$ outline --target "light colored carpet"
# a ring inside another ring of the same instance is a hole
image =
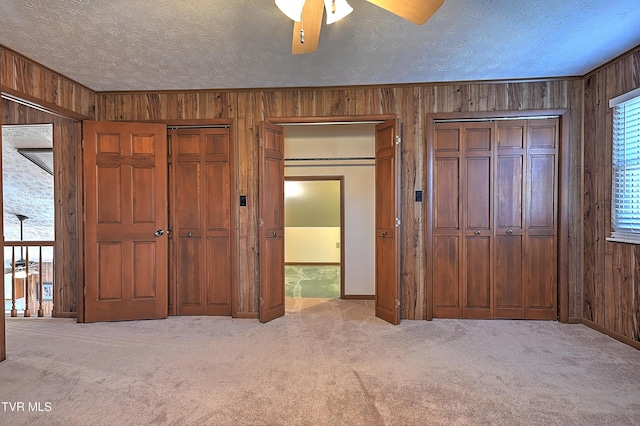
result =
[[[372,301],[289,299],[286,316],[270,323],[221,317],[172,317],[166,320],[92,324],[77,324],[68,319],[34,318],[7,318],[8,361],[0,363],[0,402],[41,402],[41,408],[52,407],[50,412],[10,412],[0,406],[0,425],[248,425],[481,425],[640,425],[640,352],[584,326],[549,322],[452,320],[404,321],[396,328],[374,317]]]

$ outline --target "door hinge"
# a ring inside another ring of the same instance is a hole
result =
[[[259,301],[260,306],[263,306],[264,302],[262,296],[261,298],[260,296]]]
[[[263,138],[261,137],[259,137],[259,146],[262,147],[263,145]]]
[[[396,145],[402,144],[401,143],[401,136],[397,135],[396,136]]]
[[[85,140],[83,138],[81,141],[81,147],[84,151],[85,144]]]
[[[400,300],[398,299],[396,299],[395,303],[396,301],[396,307],[400,307]]]
[[[395,218],[395,226],[398,227],[400,226],[401,222],[402,221],[398,218]]]
[[[259,227],[262,227],[263,225],[263,221],[260,217],[259,222]]]

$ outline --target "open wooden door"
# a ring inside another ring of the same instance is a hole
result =
[[[375,166],[376,170],[375,185],[376,225],[375,306],[375,312],[377,316],[395,325],[400,324],[400,176],[400,141],[397,135],[397,119],[391,119],[376,126],[375,145]]]
[[[260,122],[259,171],[259,224],[260,246],[260,322],[267,322],[284,315],[285,309],[284,278],[284,136],[282,127],[266,122]]]
[[[168,313],[167,226],[167,159],[166,126],[159,124],[84,122],[85,228],[85,322],[166,318]]]

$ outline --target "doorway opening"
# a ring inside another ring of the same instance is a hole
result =
[[[383,121],[375,122],[380,117],[376,116],[369,121],[319,122],[313,119],[278,120],[280,125],[270,121],[261,121],[259,132],[259,181],[260,275],[259,318],[261,322],[268,322],[285,314],[284,268],[285,261],[284,233],[284,186],[285,176],[302,176],[314,174],[323,176],[344,174],[345,178],[345,263],[345,299],[352,288],[349,270],[352,266],[349,255],[356,259],[367,259],[369,280],[363,280],[362,276],[354,275],[354,286],[358,281],[368,287],[368,293],[359,294],[354,291],[351,298],[375,299],[375,316],[394,324],[399,324],[401,307],[400,294],[400,268],[401,214],[400,210],[401,136],[398,131],[400,127],[397,119],[385,116]],[[341,143],[332,137],[318,136],[318,129],[351,129],[358,125],[370,126],[374,131],[362,143]],[[349,192],[350,183],[359,181],[336,170],[347,165],[359,166],[370,173],[366,182],[372,190]],[[359,225],[370,219],[374,226],[368,227],[352,241],[359,242],[370,238],[370,244],[363,244],[360,252],[357,244],[351,245],[349,234],[353,229],[349,222],[350,217]],[[294,143],[292,136],[295,130],[307,128],[307,137]],[[362,193],[374,201],[363,210]],[[363,145],[370,149],[363,156],[356,153]],[[350,215],[350,204],[354,210]],[[329,171],[321,169],[328,166]]]
[[[55,231],[55,212],[53,166],[53,124],[21,125],[2,125],[3,212],[5,245],[4,252],[4,311],[12,316],[51,316],[53,311],[54,279],[53,266]]]
[[[344,214],[342,192],[344,177],[319,177],[285,177],[285,297],[306,298],[341,298],[344,292],[343,281],[343,229],[342,224]]]
[[[329,281],[339,279],[339,288],[334,285],[332,298],[373,300],[375,296],[375,123],[345,123],[343,124],[289,125],[285,127],[284,147],[285,153],[285,291],[287,298],[295,288],[295,280],[308,269],[308,281]],[[301,256],[315,246],[315,241],[322,242],[325,252],[309,263],[326,263],[324,267],[309,265],[297,268],[296,264],[306,263]],[[320,234],[313,240],[309,238],[300,238],[298,234],[307,232],[304,227],[315,223],[326,225],[311,231]],[[314,294],[312,290],[304,291],[305,286],[312,287],[314,282],[309,282],[297,287],[299,291],[296,295]],[[333,186],[333,201],[323,200],[321,188],[324,184],[324,195],[331,193],[329,187]],[[308,200],[306,213],[298,202]],[[307,191],[307,196],[294,196],[295,191]]]

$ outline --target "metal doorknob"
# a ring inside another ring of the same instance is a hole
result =
[[[386,231],[384,231],[381,233],[382,237],[386,237]]]
[[[156,230],[154,234],[156,237],[160,237],[161,236],[164,234],[164,230],[160,229],[159,229],[157,230]]]
[[[509,235],[512,235],[513,233],[513,232],[510,228],[509,231],[508,229],[506,233]]]
[[[273,237],[277,237],[277,232],[273,232]]]
[[[480,235],[481,233],[478,229],[476,232],[475,230],[475,235]]]
[[[190,233],[189,231],[187,234],[187,237],[191,237],[192,235],[191,231]]]

